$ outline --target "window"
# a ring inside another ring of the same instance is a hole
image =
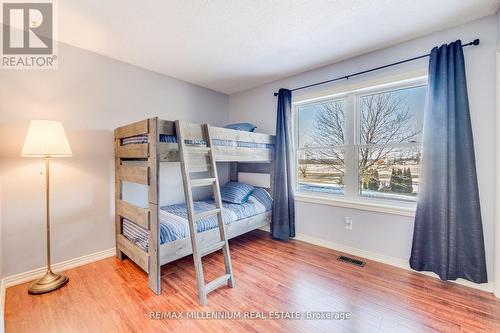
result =
[[[350,92],[310,102],[295,102],[295,124],[297,139],[296,153],[297,191],[305,193],[340,197],[349,200],[382,200],[393,203],[415,202],[418,191],[419,181],[423,117],[426,89],[425,81],[421,79],[410,84],[395,84],[388,88],[374,88]]]
[[[344,194],[345,156],[344,152],[346,120],[345,117],[346,101],[343,99],[325,101],[317,104],[307,105],[299,107],[298,118],[299,140],[298,159],[297,168],[299,181],[298,186],[298,190],[328,193]]]

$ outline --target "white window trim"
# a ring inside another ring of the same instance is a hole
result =
[[[363,210],[400,215],[411,217],[415,217],[416,202],[411,202],[397,201],[375,198],[362,197],[355,193],[358,191],[357,186],[353,188],[346,187],[344,195],[328,194],[298,191],[297,162],[298,141],[298,116],[297,107],[303,104],[308,104],[312,102],[320,102],[324,100],[339,99],[345,98],[348,105],[351,104],[350,109],[356,111],[356,102],[359,97],[374,92],[419,86],[427,83],[427,75],[423,75],[421,72],[412,77],[399,78],[399,80],[389,79],[385,81],[377,81],[376,85],[365,82],[355,87],[352,86],[344,90],[337,89],[330,91],[324,91],[320,94],[308,95],[308,97],[297,98],[292,101],[292,126],[294,134],[294,171],[293,175],[294,179],[294,191],[296,201]],[[364,145],[358,143],[357,135],[359,118],[358,112],[349,112],[346,116],[346,142],[350,149],[345,149],[345,154],[356,154],[357,148]],[[349,177],[346,172],[346,183],[351,184],[357,184],[359,176],[357,172],[351,172]],[[357,156],[345,159],[352,165],[346,165],[346,168],[357,168],[358,158]],[[404,147],[417,144],[407,144],[405,142]],[[355,177],[355,180],[347,178]]]
[[[361,200],[352,200],[331,195],[326,195],[319,193],[311,194],[307,192],[295,192],[295,201],[318,204],[338,207],[363,210],[368,211],[412,217],[415,217],[416,204],[408,205],[394,205],[392,202],[388,204],[385,200],[379,199],[372,199],[368,198]]]

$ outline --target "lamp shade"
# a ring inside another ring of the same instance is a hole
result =
[[[26,157],[68,157],[72,155],[72,152],[63,127],[62,122],[47,120],[31,120],[28,131],[26,136],[22,151],[21,156]]]

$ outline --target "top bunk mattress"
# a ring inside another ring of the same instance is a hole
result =
[[[258,143],[240,141],[213,139],[212,141],[214,145],[218,146],[235,147],[260,148],[269,148],[267,149],[274,147],[270,144]],[[142,144],[148,142],[148,137],[147,133],[142,135],[135,136],[124,138],[122,140],[122,145],[135,144]],[[171,135],[161,134],[159,140],[162,143],[178,143],[176,135]],[[203,140],[198,140],[194,141],[190,140],[186,140],[185,144],[200,145],[204,145],[207,143]]]
[[[183,203],[174,205],[162,206],[160,210],[160,244],[162,244],[189,237],[189,226],[187,218],[187,206]],[[224,223],[228,225],[237,221],[272,210],[272,198],[267,194],[262,191],[255,195],[250,195],[247,202],[242,204],[238,204],[223,202],[222,214]],[[142,249],[147,251],[148,247],[148,231],[134,223],[123,218],[123,235]],[[218,227],[216,215],[197,221],[197,231],[198,233],[214,229]],[[213,199],[198,201],[194,202],[194,209],[196,213],[215,209],[215,203]]]

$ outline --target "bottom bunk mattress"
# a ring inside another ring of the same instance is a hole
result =
[[[159,215],[160,223],[160,244],[162,244],[189,237],[189,227],[187,219],[187,210],[185,204],[176,204],[161,207]],[[271,210],[272,206],[272,199],[266,192],[262,191],[259,195],[250,195],[247,202],[242,204],[238,204],[223,202],[222,215],[225,224],[235,223],[239,220],[260,214]],[[123,235],[142,249],[147,251],[148,247],[148,231],[136,224],[123,218]],[[197,221],[197,229],[198,233],[213,229],[218,227],[217,220],[216,215]],[[213,199],[208,200],[194,202],[194,209],[196,213],[215,209],[215,203]]]

